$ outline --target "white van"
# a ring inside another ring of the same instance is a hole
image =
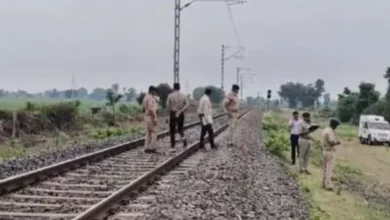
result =
[[[371,115],[362,115],[360,116],[359,125],[359,137],[360,143],[365,144],[365,143],[369,145],[378,144],[390,143],[390,124],[385,120],[383,116]]]

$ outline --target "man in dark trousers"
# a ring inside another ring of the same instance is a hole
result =
[[[299,113],[296,111],[295,110],[292,114],[292,118],[289,122],[290,133],[291,149],[291,156],[292,164],[295,165],[296,159],[296,154],[297,154],[299,158],[299,145],[298,147],[299,136],[301,132],[301,127],[299,118]]]
[[[213,122],[212,109],[212,105],[210,99],[211,92],[212,92],[210,88],[205,88],[205,93],[201,98],[199,102],[198,111],[198,112],[201,122],[202,129],[201,127],[200,145],[201,149],[205,150],[204,143],[204,138],[206,134],[207,133],[208,133],[209,141],[211,148],[215,149],[217,148],[214,142],[214,133],[212,124]]]
[[[182,93],[180,91],[180,84],[175,82],[173,86],[174,90],[171,94],[170,93],[167,99],[167,106],[170,111],[170,116],[169,123],[170,133],[171,145],[173,152],[174,150],[176,139],[175,141],[176,126],[178,129],[178,131],[180,135],[183,142],[184,147],[187,146],[187,142],[186,138],[184,134],[184,111],[188,108],[189,104],[187,97]]]

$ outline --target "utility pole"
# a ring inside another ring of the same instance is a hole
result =
[[[181,11],[193,4],[193,3],[198,1],[198,2],[202,1],[207,2],[224,2],[230,5],[238,4],[242,4],[246,2],[246,0],[192,0],[182,6],[181,1],[182,0],[175,0],[174,15],[174,60],[173,65],[174,79],[174,83],[179,83],[180,81],[180,39],[181,15]]]
[[[249,68],[237,67],[236,80],[236,82],[237,86],[240,82],[240,72],[241,70],[245,70],[249,71],[252,69]]]
[[[181,9],[182,11],[181,4],[181,0],[175,0],[175,7],[174,11],[175,15],[174,22],[174,68],[173,66],[174,74],[174,83],[179,83],[180,81],[179,75],[180,67],[180,27]]]
[[[221,49],[221,89],[224,90],[224,74],[225,58],[225,46],[226,45],[222,44]]]
[[[238,86],[240,79],[240,69],[241,68],[237,67],[236,78],[236,83]]]
[[[76,91],[77,89],[75,75],[75,70],[72,75],[71,90],[71,95],[70,99],[77,98],[77,91]]]
[[[232,58],[240,59],[244,57],[243,56],[239,54],[246,48],[239,46],[241,47],[230,47],[223,44],[222,43],[221,52],[221,89],[224,90],[224,76],[225,62],[231,59]],[[233,49],[233,48],[237,50],[233,53],[227,56],[225,55],[227,49]],[[238,79],[237,81],[239,81]]]
[[[253,81],[252,75],[253,76],[257,75],[255,74],[249,74],[245,73],[247,74],[241,74],[240,81],[240,96],[242,100],[243,98],[244,83],[244,79],[251,79]]]

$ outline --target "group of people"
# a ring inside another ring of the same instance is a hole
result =
[[[176,141],[176,127],[184,147],[188,145],[184,132],[185,112],[189,106],[189,102],[185,94],[180,91],[180,83],[174,83],[172,93],[168,95],[167,102],[167,107],[170,113],[169,116],[169,126],[171,147],[173,152],[175,151]],[[145,153],[152,153],[156,152],[157,142],[157,135],[158,115],[157,113],[159,100],[157,88],[150,85],[148,92],[145,96],[142,103],[142,108],[144,112],[144,121],[146,126],[145,147]],[[212,91],[210,88],[206,88],[202,97],[200,98],[197,111],[201,124],[200,145],[201,149],[205,150],[205,137],[208,133],[210,147],[214,149],[218,148],[214,141],[213,116],[212,104],[210,98]],[[229,135],[228,139],[230,147],[234,145],[234,133],[237,121],[239,106],[239,100],[238,96],[239,86],[234,84],[230,93],[223,99],[223,108],[228,117],[229,129]]]
[[[306,112],[302,113],[302,119],[299,119],[299,113],[295,110],[292,115],[292,118],[289,123],[290,132],[291,150],[291,156],[292,164],[295,165],[296,161],[296,156],[298,153],[299,161],[299,167],[300,173],[309,175],[311,174],[308,170],[309,161],[311,144],[313,140],[312,133],[315,129],[310,129],[311,123],[310,113]],[[332,181],[333,170],[335,166],[335,156],[336,146],[340,145],[340,141],[338,141],[336,136],[335,131],[340,123],[338,119],[332,118],[328,127],[325,128],[322,133],[322,140],[321,144],[322,146],[324,167],[323,168],[323,174],[322,187],[327,190],[333,190],[333,186]]]

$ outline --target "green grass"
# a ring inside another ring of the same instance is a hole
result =
[[[341,124],[336,130],[337,135],[341,137],[348,138],[357,138],[358,136],[358,130],[357,126],[356,126],[349,124]]]
[[[310,209],[311,219],[316,220],[377,220],[388,219],[388,213],[380,209],[377,204],[372,204],[368,206],[363,198],[359,193],[343,190],[342,186],[344,182],[352,177],[359,179],[365,178],[363,172],[351,164],[344,160],[337,160],[334,176],[335,175],[336,180],[334,183],[336,192],[329,192],[322,189],[321,184],[323,173],[322,167],[323,161],[321,145],[319,141],[315,141],[312,146],[310,160],[311,164],[309,168],[313,175],[299,175],[297,166],[290,166],[285,162],[287,168],[296,179],[307,201],[310,205]],[[271,114],[264,117],[263,124],[264,130],[276,130],[280,133],[286,133],[285,125],[280,115],[275,114]],[[356,137],[356,127],[349,125],[341,125],[339,131],[339,135],[344,138]],[[289,155],[289,151],[284,151],[285,157],[280,157],[286,162]],[[279,147],[284,150],[289,148]],[[276,143],[285,141],[273,141]],[[269,134],[265,138],[269,138]]]

